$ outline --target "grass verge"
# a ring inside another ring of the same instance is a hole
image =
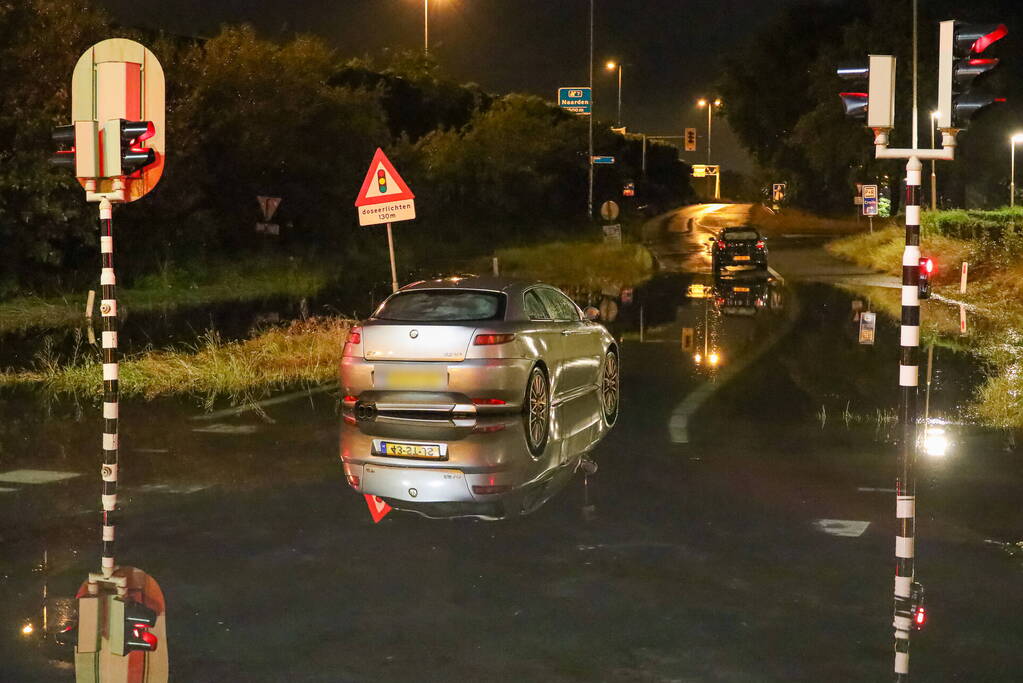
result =
[[[204,274],[167,271],[142,278],[136,287],[119,289],[118,299],[121,306],[134,312],[173,309],[233,301],[257,300],[276,296],[297,297],[313,296],[327,284],[330,277],[326,267],[304,261],[264,258],[237,263],[223,264],[211,268]],[[87,295],[83,292],[48,298],[26,296],[0,303],[0,333],[36,328],[51,328],[78,324],[83,320]]]
[[[178,394],[190,394],[200,398],[209,405],[216,399],[226,397],[237,403],[261,398],[273,391],[297,385],[320,383],[336,379],[343,346],[352,321],[339,318],[311,318],[285,327],[267,329],[244,341],[226,343],[214,332],[208,332],[195,347],[179,351],[149,351],[122,359],[120,367],[120,389],[123,395],[150,398]],[[54,394],[100,398],[102,390],[102,364],[99,356],[91,355],[64,365],[41,358],[36,370],[0,373],[0,386],[37,385]]]
[[[991,368],[988,376],[977,391],[971,413],[982,423],[998,427],[1023,428],[1023,279],[1023,266],[1006,256],[1016,246],[991,239],[990,231],[978,239],[949,236],[940,225],[951,220],[962,221],[966,212],[939,212],[935,214],[924,213],[920,250],[935,259],[938,269],[933,281],[933,292],[940,299],[922,302],[922,332],[926,342],[978,355]],[[851,236],[831,242],[827,247],[832,254],[863,266],[894,275],[900,275],[905,232],[899,228],[890,228],[873,233]],[[854,288],[858,293],[869,295],[877,308],[896,319],[900,318],[900,291],[871,288]],[[959,291],[960,266],[964,261],[969,263],[969,281],[966,294]],[[960,335],[960,302],[967,307],[968,335]],[[955,234],[970,235],[970,229],[957,222]],[[950,218],[945,213],[956,214]]]
[[[556,242],[540,246],[499,249],[496,254],[499,260],[502,275],[519,278],[542,280],[563,287],[596,289],[606,285],[635,286],[644,282],[652,277],[654,270],[653,258],[646,248],[637,244],[626,244],[619,246],[593,242]]]

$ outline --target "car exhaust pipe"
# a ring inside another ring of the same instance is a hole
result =
[[[371,420],[376,416],[377,410],[375,404],[365,403],[357,403],[355,409],[356,418],[362,420]]]

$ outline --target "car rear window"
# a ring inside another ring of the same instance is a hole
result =
[[[504,295],[494,292],[466,290],[416,290],[396,294],[388,299],[375,313],[374,318],[385,320],[423,322],[446,322],[495,320],[503,318],[504,310]]]
[[[724,240],[729,241],[738,241],[755,240],[759,239],[758,233],[754,230],[740,230],[738,231],[729,231],[724,233],[723,236]]]

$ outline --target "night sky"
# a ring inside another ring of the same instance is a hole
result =
[[[711,91],[720,58],[735,48],[785,4],[782,0],[596,0],[596,38],[594,84],[598,115],[614,120],[618,85],[614,74],[602,68],[608,57],[624,61],[623,120],[631,132],[678,135],[686,125],[699,129],[700,151],[686,155],[687,161],[705,162],[706,112],[695,108],[695,100]],[[524,91],[554,99],[557,87],[585,85],[588,79],[588,0],[430,0],[430,48],[446,71],[462,81],[475,81],[493,92]],[[321,35],[344,56],[378,55],[384,47],[421,48],[423,37],[423,0],[292,0],[286,3],[269,0],[163,0],[157,3],[140,3],[133,0],[100,0],[117,21],[127,25],[154,28],[185,35],[213,36],[221,23],[251,23],[266,38],[286,37],[297,32]],[[736,170],[747,170],[750,163],[721,118],[714,118],[714,160]]]

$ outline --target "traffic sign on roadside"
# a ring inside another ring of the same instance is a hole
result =
[[[876,313],[866,311],[861,313],[860,317],[859,338],[859,344],[873,345],[875,340],[876,320]]]
[[[862,211],[864,216],[874,216],[878,215],[878,185],[862,185]]]
[[[613,165],[615,162],[615,157],[609,155],[605,156],[595,156],[591,157],[592,164],[605,165]]]
[[[563,87],[558,89],[558,106],[572,113],[583,115],[590,115],[592,108],[592,90],[588,87]]]
[[[415,219],[414,195],[381,149],[377,148],[361,189],[355,203],[358,210],[360,225],[364,226],[381,224]]]
[[[620,212],[618,204],[613,201],[605,201],[600,208],[600,213],[602,218],[607,221],[614,221],[618,216]]]

